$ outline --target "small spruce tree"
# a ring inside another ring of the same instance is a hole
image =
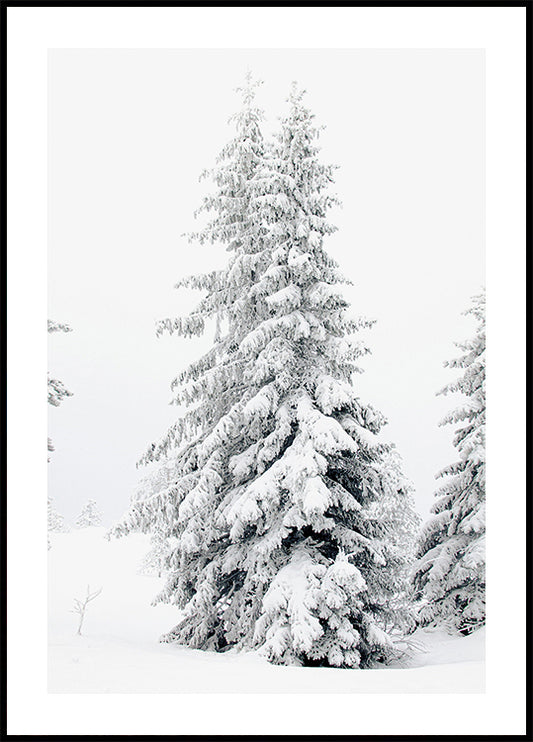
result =
[[[59,513],[55,508],[53,504],[53,498],[48,497],[47,509],[48,521],[48,532],[65,533],[70,530],[65,521],[64,516]]]
[[[152,535],[150,540],[151,546],[150,550],[143,559],[139,567],[139,574],[148,575],[154,575],[160,578],[165,571],[169,555],[170,546],[168,541],[160,531],[155,531]]]
[[[102,516],[98,508],[95,500],[89,499],[83,508],[75,523],[75,527],[79,529],[90,527],[94,527],[102,525]]]
[[[436,493],[437,500],[432,509],[432,515],[423,527],[419,540],[417,558],[413,574],[414,595],[420,606],[419,619],[422,626],[444,625],[453,631],[468,634],[485,624],[485,413],[485,292],[473,298],[472,306],[464,313],[473,315],[477,322],[477,332],[472,340],[457,344],[462,353],[458,358],[445,364],[450,367],[461,369],[463,373],[459,378],[442,389],[441,394],[460,393],[466,397],[466,401],[443,419],[441,424],[457,425],[453,441],[460,459],[436,474],[446,481]]]

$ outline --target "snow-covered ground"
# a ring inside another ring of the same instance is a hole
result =
[[[63,534],[51,534],[52,548],[49,552],[48,610],[49,614],[49,693],[229,693],[389,693],[483,693],[485,689],[484,629],[468,637],[452,637],[441,631],[418,631],[409,638],[413,644],[412,655],[401,667],[371,670],[345,670],[272,666],[256,653],[231,652],[218,654],[158,643],[158,637],[178,622],[179,614],[176,608],[164,605],[151,606],[151,600],[157,593],[162,580],[137,574],[137,568],[150,544],[143,535],[108,541],[104,538],[105,529],[92,527]],[[82,636],[76,636],[78,616],[70,612],[75,598],[84,598],[88,584],[92,591],[102,587],[102,593],[88,605]]]

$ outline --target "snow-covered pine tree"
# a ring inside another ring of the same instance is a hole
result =
[[[273,662],[363,667],[393,655],[393,640],[388,627],[405,628],[409,614],[397,600],[405,583],[408,561],[395,536],[399,517],[407,535],[410,529],[409,493],[402,488],[391,448],[377,437],[385,420],[379,412],[359,400],[352,382],[366,348],[351,336],[369,323],[346,318],[347,304],[337,287],[344,279],[323,248],[323,238],[334,230],[325,217],[334,199],[326,193],[333,171],[318,160],[317,129],[295,88],[290,96],[290,111],[272,148],[264,145],[260,130],[260,113],[255,106],[249,79],[244,91],[244,110],[236,117],[237,135],[224,150],[213,176],[219,190],[204,203],[215,216],[197,238],[225,244],[231,255],[227,269],[179,282],[207,292],[195,311],[184,319],[163,321],[159,328],[187,336],[203,332],[207,319],[217,318],[214,348],[176,378],[177,402],[190,408],[158,444],[152,444],[143,462],[162,460],[174,479],[146,500],[135,500],[117,532],[162,529],[176,544],[168,560],[169,580],[159,599],[183,607],[182,621],[162,639],[220,651],[232,646],[262,649]]]
[[[383,465],[387,473],[387,481],[380,494],[369,506],[369,510],[377,521],[387,523],[387,546],[390,554],[394,557],[397,567],[393,572],[395,580],[393,593],[390,597],[390,604],[396,615],[403,617],[400,623],[404,633],[409,633],[417,628],[416,610],[413,604],[409,581],[413,565],[416,546],[416,538],[421,525],[421,519],[415,508],[413,483],[403,474],[403,463],[401,457],[395,447],[391,446],[389,451],[383,455]],[[395,621],[385,618],[385,628],[396,635]]]
[[[48,403],[55,407],[59,406],[62,401],[65,397],[72,396],[72,393],[65,387],[61,381],[51,378],[48,373]],[[54,509],[52,505],[52,498],[48,497],[47,509],[48,515],[48,531],[68,531],[69,529],[64,524],[63,516],[59,515]],[[71,328],[67,325],[48,320],[47,323],[47,329],[48,333],[61,332],[70,332]],[[47,443],[48,452],[54,451],[54,447],[51,438],[48,436]],[[48,550],[52,547],[48,536]]]
[[[59,513],[55,508],[53,504],[53,498],[48,497],[47,509],[48,521],[48,532],[56,532],[65,533],[70,530],[65,521],[64,516]]]
[[[50,533],[64,533],[69,532],[69,528],[65,521],[64,517],[56,510],[53,504],[53,499],[48,495],[47,506],[47,528],[48,532],[47,543],[48,549],[51,549]]]
[[[96,527],[102,525],[102,516],[98,508],[95,500],[89,499],[82,509],[80,514],[75,522],[75,526],[77,529],[81,529],[89,527]]]
[[[154,575],[161,577],[166,568],[167,561],[168,561],[170,545],[167,539],[160,531],[154,531],[150,539],[151,547],[150,551],[146,554],[141,563],[138,570],[139,574],[146,575]]]
[[[64,385],[61,381],[53,378],[52,379],[48,373],[48,403],[55,407],[59,406],[63,399],[73,395]],[[71,328],[67,325],[48,320],[48,333],[61,332],[70,332]],[[48,451],[52,452],[54,447],[50,438],[48,438]]]
[[[422,529],[413,576],[415,599],[420,601],[419,620],[422,625],[443,625],[467,635],[485,624],[485,331],[485,291],[473,298],[472,305],[464,314],[472,314],[477,321],[477,332],[472,340],[457,344],[463,354],[444,365],[464,370],[459,378],[442,389],[440,394],[461,393],[466,397],[466,401],[442,420],[441,424],[458,424],[453,441],[459,455],[459,460],[438,473],[436,477],[443,477],[446,481],[436,493],[437,500],[432,509],[432,515]]]

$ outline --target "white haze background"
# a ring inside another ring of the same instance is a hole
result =
[[[323,161],[338,164],[335,188],[344,205],[330,216],[340,230],[327,240],[330,253],[355,284],[345,290],[354,312],[379,320],[367,336],[373,354],[362,360],[366,372],[356,380],[361,396],[382,410],[390,421],[383,434],[396,443],[415,487],[417,507],[424,516],[433,502],[436,472],[455,458],[451,427],[438,428],[437,423],[455,401],[434,395],[455,373],[443,368],[443,361],[456,355],[454,343],[474,334],[474,320],[460,315],[484,281],[484,55],[479,50],[54,50],[49,55],[49,318],[69,323],[75,332],[49,336],[49,370],[75,394],[56,409],[49,409],[50,433],[56,449],[49,466],[50,492],[57,508],[71,523],[89,498],[95,499],[109,525],[123,513],[140,474],[134,464],[151,441],[163,434],[179,412],[169,404],[170,382],[177,372],[209,346],[212,339],[155,338],[155,320],[181,315],[199,297],[196,292],[172,289],[179,277],[220,266],[227,257],[222,248],[189,246],[182,234],[198,227],[193,215],[210,183],[197,181],[233,133],[226,121],[240,104],[234,92],[248,68],[265,82],[257,98],[267,114],[266,132],[276,125],[293,79],[308,90],[307,103],[325,129],[321,138]]]

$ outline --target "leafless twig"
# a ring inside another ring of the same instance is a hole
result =
[[[81,631],[88,603],[97,597],[102,592],[102,588],[99,589],[91,594],[89,584],[87,587],[87,592],[86,596],[84,600],[74,599],[74,608],[70,612],[76,613],[80,615],[79,622],[77,631],[77,635],[81,635]]]

